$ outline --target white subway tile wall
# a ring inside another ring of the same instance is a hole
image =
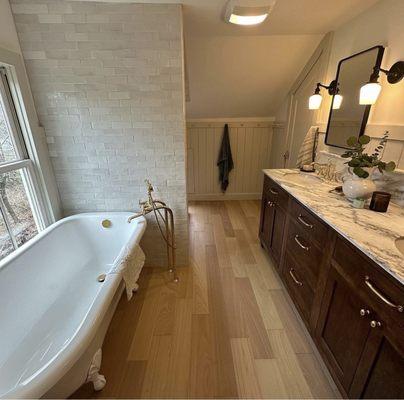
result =
[[[186,265],[188,257],[188,229],[185,174],[185,129],[183,73],[182,12],[180,5],[148,4],[99,3],[58,0],[10,0],[39,118],[46,131],[48,145],[64,209],[66,215],[85,211],[137,210],[139,199],[145,198],[144,178],[150,178],[156,189],[156,196],[165,201],[175,210],[178,265]],[[142,243],[150,266],[166,266],[165,248],[153,220],[149,218],[149,226]]]

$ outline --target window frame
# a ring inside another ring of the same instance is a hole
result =
[[[39,164],[37,160],[37,156],[28,122],[26,109],[24,105],[14,66],[0,62],[0,94],[8,130],[15,149],[16,159],[11,161],[5,161],[0,163],[0,174],[16,171],[20,172],[26,194],[38,232],[38,233],[47,227],[52,221],[49,204],[44,201],[44,188],[38,176],[40,172]],[[11,222],[8,216],[4,204],[0,198],[0,212],[3,218],[15,251],[19,248],[16,237],[13,231]]]

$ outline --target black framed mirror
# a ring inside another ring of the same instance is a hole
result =
[[[326,132],[325,143],[330,146],[342,148],[347,148],[347,139],[352,136],[360,136],[364,134],[371,107],[370,105],[359,105],[359,98],[360,88],[369,81],[375,67],[380,67],[384,52],[384,46],[375,46],[368,49],[341,60],[338,64],[336,79],[337,85],[337,92],[333,95]],[[338,109],[334,109],[334,99],[337,94],[342,96],[342,101]]]

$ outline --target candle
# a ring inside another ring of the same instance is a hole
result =
[[[374,192],[373,192],[371,201],[370,206],[369,205],[370,210],[378,212],[386,212],[391,198],[391,194],[386,192],[376,191]]]

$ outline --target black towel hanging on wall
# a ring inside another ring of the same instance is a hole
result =
[[[218,159],[217,164],[219,168],[219,180],[221,184],[221,189],[224,194],[228,186],[229,182],[229,175],[234,166],[231,149],[228,124],[225,125]]]

